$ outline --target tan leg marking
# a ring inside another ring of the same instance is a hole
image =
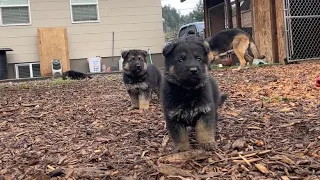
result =
[[[180,151],[180,152],[189,150],[190,149],[190,145],[189,138],[186,128],[182,128],[182,126],[179,132],[180,134],[180,140],[176,145],[176,150]]]
[[[204,122],[202,119],[199,119],[197,123],[195,128],[196,130],[196,138],[198,142],[204,149],[209,150],[213,150],[211,149],[215,148],[215,136],[214,131],[212,127],[208,127]]]
[[[139,107],[139,97],[136,95],[130,95],[131,103],[131,109],[138,109]]]
[[[253,57],[252,57],[247,53],[249,52],[246,52],[245,57],[245,58],[249,63],[249,68],[253,68]]]
[[[148,98],[143,94],[141,95],[139,95],[139,109],[142,110],[148,110],[149,108],[150,99]]]
[[[243,35],[236,35],[233,41],[233,49],[236,55],[240,62],[240,66],[236,69],[234,70],[238,71],[242,69],[244,69],[246,62],[245,57],[245,53],[246,53],[249,46],[249,38],[247,36]]]

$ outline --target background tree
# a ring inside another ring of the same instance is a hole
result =
[[[162,7],[162,11],[163,17],[165,21],[165,24],[167,31],[177,30],[179,27],[181,21],[181,17],[175,8],[174,8],[169,5],[164,5],[166,6]]]
[[[190,23],[204,20],[203,0],[199,0],[199,1],[196,5],[196,6],[189,14],[185,15],[180,15],[177,10],[169,5],[166,5],[162,7],[162,11],[164,22],[164,28],[166,35],[166,39],[169,40],[175,38],[177,32],[182,25]]]
[[[192,21],[204,21],[204,11],[203,4],[203,0],[199,0],[198,4],[197,2],[195,9],[188,15],[194,20]]]

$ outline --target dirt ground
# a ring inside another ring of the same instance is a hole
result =
[[[217,79],[222,90],[228,93],[230,97],[219,110],[221,121],[218,122],[217,149],[211,152],[205,152],[197,148],[187,153],[172,154],[172,143],[164,126],[164,121],[161,107],[155,96],[149,112],[143,113],[127,110],[130,105],[129,97],[126,92],[120,75],[99,75],[90,80],[75,81],[48,80],[33,82],[0,84],[0,179],[91,179],[180,179],[184,180],[195,179],[319,179],[320,175],[320,89],[315,88],[314,82],[316,77],[320,75],[320,62],[294,65],[263,67],[233,73],[230,69],[224,70],[214,70],[213,75]]]

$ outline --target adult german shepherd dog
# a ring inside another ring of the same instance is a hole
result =
[[[260,54],[258,48],[250,35],[246,32],[242,30],[237,28],[232,28],[234,29],[229,29],[221,31],[212,36],[205,39],[204,42],[210,49],[209,58],[210,61],[213,61],[217,59],[219,54],[232,50],[233,50],[240,62],[240,66],[236,69],[234,70],[238,71],[244,68],[247,61],[249,62],[249,67],[252,67],[254,57],[256,59],[264,59],[265,57],[266,56]],[[250,54],[248,50],[252,51],[251,52]]]

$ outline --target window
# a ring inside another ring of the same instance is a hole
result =
[[[186,33],[187,29],[187,26],[182,28],[181,29],[179,33],[179,37],[183,37]]]
[[[91,22],[99,22],[99,15],[98,0],[70,0],[71,12],[72,23]]]
[[[205,29],[204,24],[205,23],[200,23],[196,26],[198,27],[198,31],[201,31],[199,32],[204,31],[204,27]]]
[[[24,63],[22,64],[15,64],[15,69],[16,77],[17,79],[24,78],[30,78],[41,77],[40,68],[40,64],[38,63]]]
[[[0,12],[1,16],[0,17],[2,26],[13,25],[29,25],[31,24],[30,11],[30,7],[29,0],[0,0]]]
[[[188,28],[188,33],[191,29],[192,30],[195,32],[193,33],[197,33],[197,30],[195,25],[190,25]]]

